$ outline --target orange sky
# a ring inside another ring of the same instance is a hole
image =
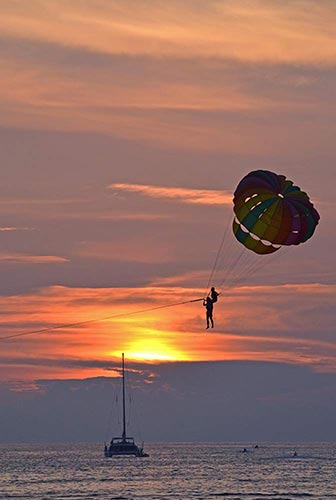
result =
[[[195,121],[192,114],[198,111],[238,113],[273,112],[308,109],[316,112],[323,104],[320,97],[310,92],[323,71],[333,67],[336,55],[336,44],[334,26],[336,13],[333,1],[309,2],[301,0],[284,3],[266,0],[243,1],[169,2],[145,1],[104,2],[98,1],[32,0],[26,3],[4,0],[1,4],[0,27],[4,43],[3,54],[0,60],[1,78],[0,86],[1,124],[31,128],[93,131],[125,138],[195,149],[203,148],[235,151],[244,149],[255,153],[260,145],[260,130],[245,123],[244,141],[238,131],[227,126],[224,138],[215,121],[205,118]],[[279,141],[286,130],[281,122],[274,120],[266,142]],[[312,134],[311,124],[302,122],[306,135]],[[315,68],[316,72],[291,70],[291,68]],[[255,81],[261,68],[262,81]],[[177,121],[173,113],[180,114]]]
[[[203,290],[177,287],[164,288],[159,286],[133,289],[80,289],[55,287],[23,296],[1,299],[1,307],[6,309],[7,327],[2,329],[2,336],[9,331],[13,334],[46,328],[51,325],[89,321],[96,318],[111,318],[97,323],[91,323],[9,340],[3,344],[2,355],[10,364],[3,363],[0,374],[11,379],[23,378],[58,377],[64,378],[105,375],[123,351],[129,359],[148,361],[198,361],[236,359],[272,360],[313,364],[334,369],[335,344],[333,340],[333,327],[332,318],[324,318],[324,332],[330,332],[325,339],[316,339],[314,335],[315,321],[310,308],[332,304],[335,287],[317,285],[247,286],[225,290],[215,308],[215,329],[206,332],[202,302],[128,315],[130,313],[202,296]],[[293,306],[294,298],[299,292],[304,299],[304,306]],[[125,314],[124,318],[112,317]],[[255,302],[251,308],[251,296]]]
[[[224,231],[232,221],[232,194],[241,177],[254,168],[265,168],[286,175],[308,192],[322,216],[313,240],[281,255],[264,268],[245,254],[226,283],[225,279],[241,249],[229,231],[214,283],[223,293],[215,311],[216,330],[204,332],[204,308],[196,303],[1,342],[0,371],[1,379],[74,378],[109,374],[121,352],[143,361],[252,359],[308,364],[319,370],[335,370],[335,254],[332,245],[336,220],[334,195],[335,171],[334,131],[336,75],[335,4],[332,0],[279,2],[275,0],[143,1],[32,0],[28,2],[2,1],[0,8],[0,145],[2,169],[0,207],[0,311],[0,337],[66,323],[74,323],[202,297]]]

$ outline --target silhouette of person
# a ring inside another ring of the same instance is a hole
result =
[[[203,306],[207,307],[206,308],[206,329],[210,328],[209,327],[209,323],[211,323],[211,327],[213,328],[214,327],[213,316],[213,303],[212,299],[208,296],[203,302]]]
[[[210,297],[213,303],[217,302],[219,294],[215,289],[215,287],[212,287],[210,293]]]

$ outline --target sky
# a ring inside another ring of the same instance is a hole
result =
[[[336,267],[335,250],[335,200],[336,6],[334,0],[296,0],[279,2],[274,0],[169,0],[97,0],[69,2],[65,0],[2,0],[0,8],[0,215],[0,338],[57,326],[55,330],[0,341],[0,394],[6,410],[0,418],[3,439],[24,439],[15,429],[23,414],[30,439],[46,439],[55,399],[67,419],[66,400],[75,391],[80,395],[77,410],[86,402],[100,407],[98,395],[107,401],[109,388],[119,380],[118,362],[122,351],[137,376],[136,392],[146,403],[147,434],[153,439],[184,439],[165,417],[166,430],[152,432],[159,398],[174,391],[170,412],[179,420],[178,401],[183,400],[184,414],[195,409],[198,386],[202,397],[208,394],[215,413],[224,416],[236,439],[249,432],[260,439],[292,439],[293,427],[273,419],[267,430],[261,432],[270,408],[258,404],[260,373],[264,373],[266,399],[275,391],[271,410],[300,415],[302,439],[335,439],[323,408],[336,417],[336,405],[328,401],[336,371],[335,314]],[[262,258],[242,249],[231,233],[233,191],[242,177],[256,168],[282,173],[307,192],[322,218],[311,241]],[[210,284],[222,291],[215,309],[215,328],[206,333],[202,302],[158,309],[162,306],[201,298]],[[198,417],[188,435],[191,440],[212,438]],[[31,421],[32,407],[49,414],[45,428],[35,429]],[[236,415],[243,408],[239,393],[249,400],[246,432],[238,425]],[[91,439],[99,439],[100,414],[91,420]],[[225,244],[210,282],[211,273],[223,236]],[[295,398],[302,402],[299,414],[295,413]],[[64,428],[59,436],[70,440]],[[217,383],[211,389],[213,371]],[[317,412],[307,412],[310,404]],[[246,384],[239,383],[241,372]]]

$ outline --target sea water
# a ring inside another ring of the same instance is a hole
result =
[[[9,499],[106,500],[133,500],[137,499],[156,500],[173,499],[190,500],[212,499],[239,500],[296,500],[302,498],[324,500],[336,499],[336,444],[285,444],[259,443],[257,447],[243,443],[217,444],[211,443],[193,444],[187,443],[169,444],[147,444],[148,458],[122,457],[104,458],[103,446],[90,444],[62,445],[0,445],[0,499]]]

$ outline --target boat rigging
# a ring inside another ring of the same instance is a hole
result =
[[[149,455],[143,451],[143,442],[141,446],[137,446],[133,437],[127,436],[126,423],[126,414],[125,391],[125,370],[124,353],[122,353],[122,433],[121,437],[113,437],[110,442],[109,447],[105,444],[104,448],[104,452],[105,456],[109,458],[115,456],[125,456],[148,457]]]

